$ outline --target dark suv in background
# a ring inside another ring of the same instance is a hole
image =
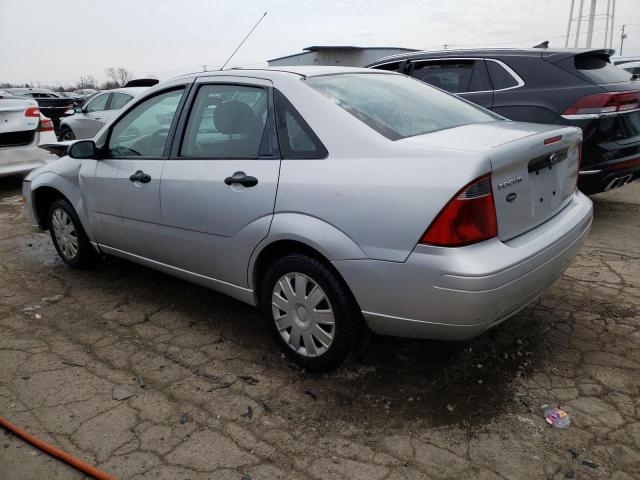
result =
[[[586,193],[591,194],[622,186],[640,176],[640,82],[630,73],[611,64],[609,60],[614,50],[558,50],[534,49],[489,49],[416,52],[383,58],[368,66],[372,68],[401,72],[467,99],[512,120],[577,126],[583,129],[582,161],[578,186]]]

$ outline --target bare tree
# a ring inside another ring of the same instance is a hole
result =
[[[117,68],[110,67],[105,70],[106,75],[112,83],[120,87],[124,86],[132,77],[132,73],[125,68],[121,67]]]
[[[85,89],[90,88],[94,89],[97,88],[98,82],[96,78],[90,75],[82,75],[76,85],[76,89]]]

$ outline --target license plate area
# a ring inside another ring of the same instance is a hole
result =
[[[570,162],[567,161],[568,155],[568,147],[561,150],[535,158],[529,162],[528,168],[529,174],[532,211],[534,218],[540,220],[548,218],[554,212],[561,207],[571,190],[567,184],[568,174],[567,168]]]

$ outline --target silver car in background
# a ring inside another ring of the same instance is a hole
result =
[[[76,107],[73,111],[66,112],[69,116],[62,119],[60,123],[60,136],[63,141],[68,140],[93,138],[104,125],[126,105],[134,98],[148,89],[147,87],[131,87],[109,90],[95,94],[86,101],[84,105]]]
[[[232,70],[183,76],[158,85],[133,101],[93,140],[72,143],[65,157],[31,173],[23,185],[27,216],[35,227],[50,230],[53,242],[64,263],[82,268],[94,265],[100,254],[114,255],[204,285],[259,307],[279,347],[303,368],[319,371],[335,368],[363,346],[370,331],[387,335],[455,340],[471,338],[506,320],[538,297],[568,266],[592,226],[592,202],[576,189],[581,140],[580,129],[512,122],[422,82],[396,73],[351,68],[302,67],[283,70]]]

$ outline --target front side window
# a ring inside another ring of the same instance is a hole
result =
[[[129,95],[122,93],[113,93],[110,105],[110,110],[117,110],[123,108],[133,97]]]
[[[241,85],[214,84],[201,86],[194,101],[189,117],[180,151],[180,156],[200,158],[258,158],[268,114],[268,90],[261,87]]]
[[[108,157],[159,157],[163,155],[170,127],[185,89],[180,88],[153,96],[139,104],[120,118],[112,129],[108,144]]]
[[[110,94],[106,93],[108,94],[103,94],[96,97],[91,102],[87,104],[86,109],[87,113],[101,111],[105,110],[108,98]]]
[[[474,60],[451,60],[449,61],[417,62],[414,67],[411,76],[437,87],[452,93],[456,93],[467,92],[471,80],[474,64]]]
[[[401,63],[402,62],[394,62],[390,63],[387,63],[372,67],[375,69],[381,70],[392,71],[396,72],[399,71],[399,67]]]
[[[391,140],[395,140],[474,123],[484,123],[498,121],[502,118],[423,83],[402,75],[378,73],[369,74],[345,74],[310,77],[304,82],[308,85],[376,131]]]

